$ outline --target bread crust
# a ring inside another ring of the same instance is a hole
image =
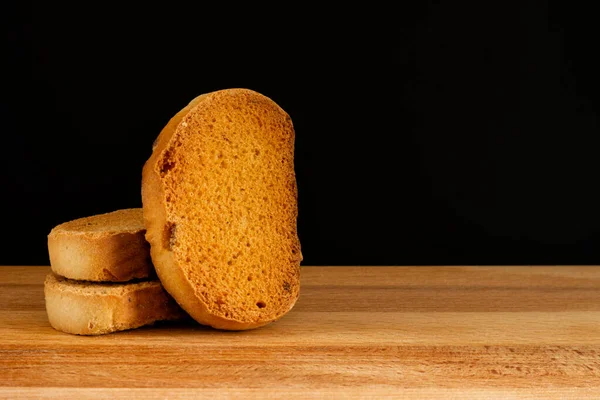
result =
[[[146,229],[146,238],[151,246],[151,256],[158,276],[166,290],[171,294],[184,310],[198,322],[218,329],[231,330],[245,330],[263,326],[282,317],[293,307],[299,295],[299,279],[302,256],[296,230],[297,205],[296,201],[297,191],[295,177],[291,183],[294,191],[293,204],[289,204],[295,211],[293,225],[294,254],[290,254],[290,264],[280,266],[289,270],[290,282],[288,289],[291,293],[289,302],[282,308],[269,315],[254,316],[247,319],[237,319],[230,316],[219,315],[199,296],[197,288],[186,273],[185,266],[179,263],[174,252],[164,248],[164,227],[168,225],[167,205],[168,205],[158,163],[161,157],[174,145],[173,140],[181,126],[182,120],[191,113],[199,111],[208,100],[212,101],[223,96],[247,96],[274,104],[271,100],[260,94],[247,89],[227,89],[198,96],[171,119],[161,132],[154,144],[152,154],[144,166],[142,176],[142,192],[143,212]],[[281,113],[285,114],[291,127],[291,121],[285,112],[275,105]],[[293,136],[292,138],[292,154],[293,152]]]
[[[135,279],[156,278],[149,251],[149,245],[145,239],[145,230],[143,224],[142,210],[138,208],[119,210],[114,212],[78,219],[61,224],[52,229],[48,237],[48,248],[51,267],[56,274],[72,279],[102,282],[123,282]],[[128,225],[111,227],[110,220],[127,219]],[[85,229],[87,224],[95,224],[102,227],[102,231]]]
[[[158,280],[130,283],[103,284],[74,281],[49,273],[46,278],[44,286],[46,309],[50,324],[54,329],[71,334],[84,335],[97,335],[136,328],[159,321],[186,319],[185,314],[176,303],[164,290]]]

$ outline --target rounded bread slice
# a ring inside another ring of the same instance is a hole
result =
[[[80,280],[122,282],[134,279],[151,278],[156,277],[149,253],[149,245],[145,239],[145,230],[143,222],[142,208],[120,210],[78,219],[61,224],[53,228],[48,236],[48,246],[51,268],[57,274],[72,279]]]
[[[159,321],[184,319],[186,315],[176,303],[164,290],[158,280],[129,283],[93,283],[66,279],[53,273],[49,273],[46,278],[44,286],[46,310],[50,324],[55,329],[63,332],[80,335],[97,335],[136,328]]]
[[[241,330],[262,326],[280,318],[292,309],[299,295],[301,251],[297,230],[297,187],[294,168],[294,147],[295,133],[290,116],[270,98],[249,89],[227,89],[200,95],[172,118],[155,141],[152,154],[143,167],[142,195],[146,237],[151,246],[151,256],[159,278],[166,289],[187,313],[200,323],[220,329]]]

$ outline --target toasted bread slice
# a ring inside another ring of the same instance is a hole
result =
[[[59,225],[52,229],[48,237],[48,248],[51,266],[54,272],[67,278],[80,280],[122,282],[135,279],[156,277],[149,253],[149,245],[145,239],[145,232],[141,208],[121,210],[74,220]]]
[[[96,335],[131,329],[150,324],[158,321],[183,319],[187,316],[170,296],[163,289],[158,280],[129,283],[93,283],[66,279],[50,272],[46,278],[44,288],[47,314],[51,326],[57,330],[68,333],[82,335]]]
[[[241,330],[255,328],[279,319],[293,307],[299,295],[301,251],[297,230],[297,187],[294,169],[294,146],[295,134],[291,119],[275,102],[261,94],[247,89],[227,89],[200,95],[170,120],[155,142],[152,154],[143,168],[142,193],[146,238],[151,245],[151,256],[158,275],[165,288],[186,311],[199,323],[226,330]]]

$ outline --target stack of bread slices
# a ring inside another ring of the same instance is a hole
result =
[[[138,327],[161,320],[179,319],[188,315],[201,324],[224,330],[241,330],[257,328],[279,319],[290,311],[299,297],[301,252],[296,223],[298,214],[294,153],[295,132],[290,116],[270,98],[249,89],[226,89],[199,95],[172,118],[154,141],[151,154],[142,168],[142,208],[122,210],[72,221],[56,226],[47,237],[52,271],[45,283],[46,306],[50,323],[55,329],[76,334],[99,334]]]
[[[121,210],[66,222],[53,228],[48,237],[48,248],[52,272],[47,275],[45,282],[46,308],[50,324],[56,329],[68,333],[84,335],[95,335],[135,328],[162,320],[178,320],[186,315],[166,292],[157,278],[150,258],[149,245],[144,237],[145,232],[141,208]]]

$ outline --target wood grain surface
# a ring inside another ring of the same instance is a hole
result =
[[[295,308],[281,320],[263,328],[242,332],[221,332],[191,323],[164,324],[96,337],[81,337],[57,332],[48,325],[44,306],[43,281],[49,267],[5,267],[0,267],[0,398],[156,398],[164,399],[209,397],[213,398],[410,398],[479,399],[484,398],[567,399],[600,398],[600,267],[575,266],[565,267],[302,267],[302,294]]]

